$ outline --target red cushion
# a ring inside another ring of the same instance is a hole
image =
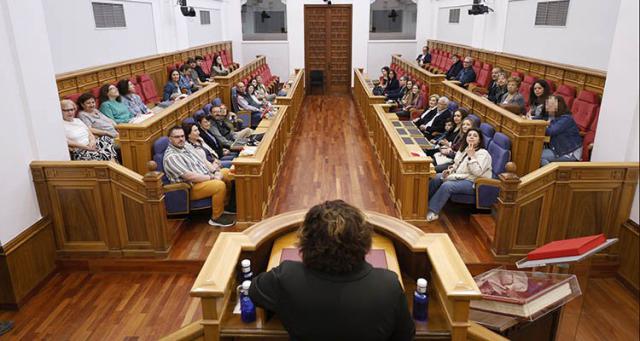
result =
[[[160,102],[160,99],[155,88],[155,84],[148,74],[143,74],[138,77],[138,79],[140,86],[140,92],[145,99],[145,103],[156,103]]]
[[[587,131],[595,117],[597,112],[599,109],[599,96],[596,94],[587,90],[582,90],[578,95],[578,96],[573,103],[571,110],[574,119],[576,123],[581,131]]]
[[[518,71],[513,71],[510,76],[512,77],[516,77],[520,78],[521,82],[523,79],[523,73]]]
[[[586,133],[586,134],[583,138],[583,140],[582,161],[589,161],[591,156],[591,150],[589,149],[589,145],[595,142],[595,136],[596,132],[594,131],[590,131]]]
[[[491,69],[488,69],[482,68],[479,73],[475,83],[479,86],[486,89],[487,88],[491,78],[490,72],[491,74]]]
[[[492,64],[486,63],[484,63],[482,67],[483,71],[484,70],[492,71],[493,68]]]
[[[66,99],[68,99],[74,102],[75,103],[77,103],[78,98],[81,96],[81,93],[73,93],[75,94],[71,94],[64,97]]]
[[[572,108],[573,103],[575,99],[576,91],[575,87],[569,85],[563,84],[561,84],[555,92],[554,95],[563,97],[568,108]]]

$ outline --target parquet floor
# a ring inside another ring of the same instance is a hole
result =
[[[185,271],[178,273],[154,273],[152,269],[147,272],[59,272],[18,312],[0,311],[0,320],[10,319],[16,322],[16,328],[8,334],[0,336],[0,340],[154,340],[198,319],[201,315],[198,299],[189,298],[189,291],[197,275]],[[362,208],[392,215],[396,213],[383,180],[382,172],[352,100],[346,96],[308,96],[303,106],[302,121],[295,134],[283,165],[273,202],[269,214],[276,214],[295,209],[307,208],[323,200],[341,198]],[[639,340],[639,300],[614,278],[593,278],[590,283],[576,340]],[[491,256],[470,225],[468,206],[449,205],[442,219],[423,228],[424,232],[445,232],[449,234],[467,265],[492,263]],[[209,252],[220,231],[206,225],[207,216],[194,216],[183,224],[183,233],[175,243],[169,260],[201,262]]]

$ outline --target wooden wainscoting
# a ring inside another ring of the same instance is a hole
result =
[[[157,172],[147,173],[144,177],[122,166],[110,161],[62,161],[58,162],[34,161],[30,166],[42,216],[51,216],[54,228],[57,253],[62,256],[81,255],[90,255],[123,257],[132,256],[164,256],[169,252],[174,231],[169,226],[166,216],[162,183],[162,174]]]
[[[511,152],[511,160],[518,166],[517,173],[520,176],[527,174],[539,168],[543,148],[546,137],[545,134],[548,122],[541,120],[531,120],[512,113],[482,97],[475,94],[459,86],[455,82],[444,81],[441,95],[445,95],[451,100],[458,102],[461,107],[467,108],[469,112],[478,116],[485,122],[493,126],[496,132],[501,132],[509,137],[512,143]]]
[[[392,55],[392,63],[398,66],[405,71],[408,76],[415,82],[416,80],[422,84],[426,84],[428,87],[427,97],[433,94],[442,95],[443,87],[442,83],[445,79],[445,74],[435,74],[423,68],[414,60],[408,60],[401,57],[401,55]]]
[[[623,225],[620,231],[619,238],[619,255],[620,265],[617,273],[619,278],[629,287],[633,289],[638,297],[640,290],[640,278],[639,274],[640,268],[640,230],[637,224],[631,220],[627,220]]]
[[[551,241],[603,233],[609,238],[619,237],[622,224],[628,219],[638,180],[639,163],[564,162],[550,164],[520,178],[512,173],[500,174],[501,190],[496,206],[495,219],[495,237],[492,244],[492,250],[497,258],[503,260],[515,260],[521,258],[534,249]],[[621,249],[621,244],[614,245],[603,252],[610,260],[615,261]]]
[[[114,83],[122,79],[128,79],[134,76],[144,74],[148,74],[155,84],[156,89],[162,96],[162,90],[168,78],[167,68],[178,63],[183,64],[188,58],[192,58],[198,55],[203,56],[217,53],[223,50],[227,51],[230,57],[232,57],[232,45],[231,41],[224,41],[211,44],[207,44],[187,49],[128,60],[55,75],[60,99],[68,95],[78,93],[87,92],[106,83]]]
[[[289,109],[296,113],[299,113],[305,96],[305,69],[296,69],[293,75],[291,75],[290,79],[292,82],[291,87],[286,96],[276,96],[276,104],[281,105],[285,105],[289,107]]]
[[[195,93],[182,100],[178,101],[144,121],[140,123],[132,123],[118,124],[117,127],[119,134],[118,140],[121,148],[122,162],[124,166],[140,174],[145,174],[147,171],[147,164],[153,157],[152,150],[153,144],[158,138],[167,134],[169,129],[176,125],[180,125],[185,118],[190,117],[197,111],[201,109],[208,103],[221,95],[217,83],[213,83],[206,86]]]
[[[266,56],[257,56],[257,58],[235,70],[225,76],[218,76],[214,77],[214,81],[219,84],[220,90],[219,89],[220,97],[230,110],[231,108],[231,88],[241,81],[247,78],[250,78],[254,71],[266,64]]]
[[[364,116],[364,120],[368,130],[369,135],[373,134],[372,128],[376,119],[374,113],[371,109],[371,106],[375,104],[385,104],[385,96],[379,96],[373,95],[372,88],[373,90],[373,85],[363,72],[363,69],[356,69],[354,71],[354,81],[353,96],[357,105]]]
[[[463,56],[471,55],[474,59],[491,64],[495,67],[500,67],[509,72],[516,71],[531,75],[535,77],[553,81],[557,86],[561,84],[567,84],[575,87],[578,92],[584,89],[603,95],[606,78],[606,72],[604,71],[580,67],[536,59],[505,53],[501,53],[493,51],[474,48],[469,46],[434,40],[429,40],[428,43],[430,50],[437,49]]]
[[[39,220],[16,237],[4,245],[0,246],[0,308],[17,309],[55,269],[55,253],[56,247],[52,220],[47,216]]]

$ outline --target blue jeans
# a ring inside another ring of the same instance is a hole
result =
[[[580,159],[576,157],[576,153],[581,156],[582,152],[582,148],[570,153],[560,156],[556,156],[552,149],[545,148],[542,153],[541,160],[541,166],[544,166],[552,162],[571,162],[580,161]]]
[[[429,185],[429,210],[438,215],[452,194],[474,194],[473,182],[469,180],[453,180],[443,181],[442,174],[437,174],[435,178],[431,179]]]

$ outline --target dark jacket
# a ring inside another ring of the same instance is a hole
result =
[[[473,68],[471,67],[467,67],[460,70],[460,71],[456,77],[456,79],[460,82],[463,87],[465,87],[470,83],[475,81],[476,79],[476,74]]]
[[[448,79],[451,80],[451,79],[455,79],[462,69],[463,67],[462,62],[459,60],[451,66],[445,75],[447,80]]]
[[[425,136],[430,139],[434,137],[434,133],[442,133],[445,131],[444,127],[447,119],[451,118],[452,114],[450,110],[446,109],[445,111],[436,116],[431,126],[427,128],[425,132]]]
[[[222,145],[225,148],[229,149],[235,140],[233,132],[233,125],[225,120],[220,121],[214,119],[208,132],[212,135],[217,139],[218,143]]]
[[[567,155],[582,146],[582,139],[579,133],[579,130],[575,122],[570,113],[549,120],[549,125],[546,130],[546,135],[550,136],[550,140],[549,144],[551,148],[557,156]]]
[[[391,92],[398,91],[398,89],[400,89],[399,81],[398,80],[394,78],[393,80],[390,80],[384,90],[386,94],[390,93]]]
[[[393,100],[397,101],[401,99],[405,94],[407,90],[407,88],[408,87],[404,86],[397,89],[398,90],[389,91],[387,92],[387,96],[386,96],[388,100]]]
[[[507,87],[505,86],[501,87],[494,81],[492,81],[489,86],[488,97],[488,99],[492,102],[497,104],[501,98],[502,98],[503,94],[507,92]]]
[[[248,294],[256,305],[274,312],[279,317],[292,340],[414,340],[415,326],[409,311],[406,296],[395,274],[389,270],[374,268],[364,261],[358,270],[348,274],[332,275],[308,269],[300,262],[284,261],[277,267],[254,278]]]
[[[430,64],[432,59],[432,57],[430,53],[426,53],[428,54],[420,54],[416,59],[417,62],[421,64]]]
[[[434,109],[428,109],[424,112],[423,113],[415,123],[416,126],[419,127],[428,123],[434,117],[437,112],[437,107],[432,108]]]
[[[179,88],[175,83],[171,82],[167,82],[163,90],[163,101],[167,101],[172,99],[171,98],[172,94],[177,93],[175,92],[181,93],[180,89]]]
[[[208,81],[207,80],[208,77],[209,79],[209,75],[205,73],[203,69],[199,66],[197,66],[194,68],[198,76],[199,80],[202,82]]]
[[[209,147],[215,151],[218,156],[218,158],[222,158],[224,156],[224,152],[222,144],[220,143],[212,133],[206,130],[199,125],[198,124],[199,133],[200,131],[200,136],[203,140]]]

